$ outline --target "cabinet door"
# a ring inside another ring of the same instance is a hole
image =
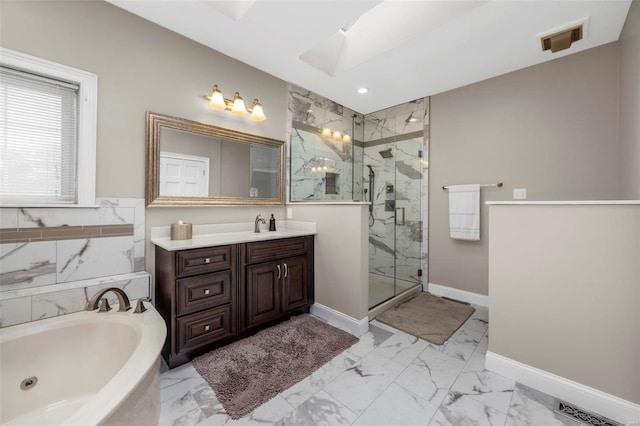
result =
[[[269,262],[255,265],[247,266],[246,271],[246,295],[245,326],[248,328],[279,317],[281,313],[281,290],[282,266],[280,262]]]
[[[301,256],[299,257],[289,258],[282,261],[283,265],[283,312],[287,312],[301,307],[309,303],[309,288],[310,270],[307,256]]]

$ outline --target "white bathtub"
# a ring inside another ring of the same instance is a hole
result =
[[[116,424],[157,425],[159,416],[159,355],[166,336],[165,323],[150,303],[145,303],[149,310],[141,314],[134,314],[133,310],[118,313],[117,308],[107,313],[89,312],[85,311],[0,329],[0,425],[79,425]],[[37,383],[27,390],[21,389],[21,383],[29,377],[37,377]]]

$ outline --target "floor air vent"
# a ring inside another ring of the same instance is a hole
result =
[[[580,422],[587,425],[600,426],[624,426],[619,423],[602,416],[600,416],[560,400],[556,399],[555,402],[555,412],[579,421]]]

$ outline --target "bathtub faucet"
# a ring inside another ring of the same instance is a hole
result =
[[[108,303],[106,298],[103,298],[104,295],[109,292],[113,292],[116,296],[118,300],[119,306],[119,311],[123,312],[131,309],[130,302],[128,297],[124,291],[119,288],[111,287],[100,291],[93,296],[89,301],[87,305],[86,310],[91,311],[98,309],[100,304],[100,308],[99,312],[107,312],[111,309]]]

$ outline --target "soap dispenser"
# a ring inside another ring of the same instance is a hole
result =
[[[274,217],[274,214],[271,214],[271,216],[269,220],[269,231],[276,231],[276,221]]]

